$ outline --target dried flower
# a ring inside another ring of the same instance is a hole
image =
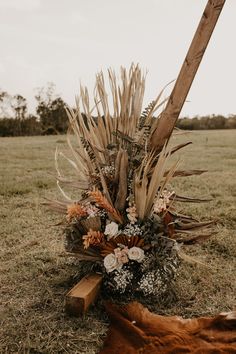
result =
[[[93,205],[90,203],[89,202],[86,206],[86,210],[88,215],[88,218],[96,217],[99,213],[99,209],[94,205]]]
[[[145,273],[142,277],[138,284],[140,289],[144,294],[145,295],[158,295],[166,291],[167,286],[163,281],[160,274],[160,272],[158,269],[155,271],[153,271]]]
[[[115,275],[113,279],[115,284],[115,289],[121,293],[124,293],[128,285],[129,285],[133,278],[133,273],[132,273],[128,270],[122,269],[118,269],[117,271],[116,269]]]
[[[153,208],[153,211],[158,214],[166,210],[168,205],[170,202],[170,198],[174,193],[173,191],[171,192],[166,191],[168,190],[164,190],[160,196],[160,197],[155,200]]]
[[[131,224],[133,224],[137,222],[137,218],[138,216],[137,212],[136,207],[134,204],[133,206],[131,205],[126,209],[127,213],[127,216]]]
[[[170,203],[170,197],[174,194],[176,193],[174,192],[175,191],[169,192],[166,190],[165,189],[162,193],[162,197],[167,205],[168,204]]]
[[[118,224],[114,222],[112,222],[108,224],[107,223],[104,234],[108,236],[108,240],[109,240],[113,237],[117,235],[118,235],[119,231],[118,228]]]
[[[154,202],[153,211],[158,214],[165,210],[166,210],[166,205],[163,199],[161,198],[158,199]]]
[[[74,218],[78,218],[78,219],[82,217],[87,215],[87,211],[85,207],[83,205],[77,204],[72,204],[67,206],[67,219],[69,222]]]
[[[121,216],[119,212],[110,204],[106,198],[99,190],[95,189],[96,190],[90,191],[89,190],[88,194],[97,204],[99,206],[104,209],[111,214],[112,217],[120,223],[124,222],[123,221]]]
[[[127,223],[123,231],[121,232],[125,235],[130,236],[142,236],[142,232],[143,233],[140,227],[137,225],[129,223],[128,225]]]
[[[116,257],[115,254],[111,253],[112,254],[108,254],[104,259],[104,266],[107,272],[108,273],[112,272],[114,270],[119,268],[120,266]]]
[[[122,265],[126,263],[128,263],[129,260],[128,255],[128,247],[126,246],[122,248],[119,247],[115,249],[114,248],[114,253],[117,259],[119,264]]]
[[[84,248],[87,249],[90,245],[94,246],[98,246],[102,241],[103,243],[104,238],[104,234],[103,233],[99,231],[95,231],[91,229],[90,229],[87,234],[82,237],[84,241],[83,240]]]
[[[108,177],[112,177],[114,175],[115,171],[115,167],[113,166],[105,166],[101,168],[101,170],[104,176]]]
[[[142,262],[145,256],[144,257],[144,252],[141,248],[137,247],[133,247],[128,250],[128,256],[130,260],[134,260],[140,263]]]

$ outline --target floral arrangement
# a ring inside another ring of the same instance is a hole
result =
[[[63,201],[47,201],[50,206],[65,215],[65,247],[69,254],[75,256],[80,260],[89,264],[91,269],[101,272],[104,276],[103,286],[107,291],[117,294],[128,294],[159,295],[166,291],[171,282],[175,279],[180,262],[182,244],[193,244],[210,236],[207,232],[198,232],[199,228],[207,227],[213,222],[199,222],[191,217],[179,214],[175,206],[175,202],[198,202],[202,200],[178,196],[169,184],[174,177],[201,174],[202,170],[178,170],[179,162],[171,163],[171,156],[190,142],[170,148],[167,140],[159,150],[155,149],[151,143],[151,139],[160,119],[154,117],[154,113],[162,107],[166,100],[161,100],[161,94],[142,112],[142,105],[145,86],[145,79],[139,67],[132,65],[129,71],[121,68],[121,84],[117,85],[117,78],[113,70],[108,70],[113,110],[111,111],[103,73],[97,74],[93,107],[91,108],[88,89],[81,87],[81,94],[77,101],[76,109],[67,109],[70,123],[67,139],[72,158],[57,150],[55,156],[58,186],[64,197]],[[74,177],[65,178],[59,168],[59,157],[67,160],[74,172]],[[74,199],[64,192],[64,186],[72,187],[78,195]]]

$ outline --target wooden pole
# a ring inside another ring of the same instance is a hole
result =
[[[158,152],[161,150],[165,143],[170,137],[180,113],[194,78],[202,59],[220,14],[226,0],[208,0],[207,4],[187,54],[167,104],[158,121],[157,126],[152,135],[150,141],[152,147]]]

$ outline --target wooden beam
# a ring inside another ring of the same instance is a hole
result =
[[[102,275],[93,273],[95,274],[90,274],[81,279],[81,281],[76,285],[67,293],[66,298],[66,302],[65,307],[67,312],[71,315],[80,316],[86,312],[91,304],[95,301],[99,293],[102,281]]]
[[[152,135],[150,141],[151,146],[158,152],[161,150],[165,143],[170,137],[180,113],[194,78],[202,59],[222,9],[226,0],[209,0],[206,6],[199,24],[179,74],[167,104],[158,121],[157,126]]]

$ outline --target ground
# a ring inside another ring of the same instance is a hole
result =
[[[1,271],[0,275],[1,297],[0,353],[84,353],[88,354],[97,352],[102,344],[107,328],[108,322],[102,308],[102,303],[100,299],[82,319],[69,317],[64,311],[64,297],[67,292],[78,280],[80,276],[79,266],[74,260],[64,255],[62,228],[56,225],[62,218],[48,211],[42,204],[44,197],[54,198],[59,196],[55,181],[54,153],[56,145],[66,149],[66,136],[43,137],[0,138],[0,228],[1,244],[0,251]],[[176,298],[166,307],[153,304],[152,309],[159,313],[184,315],[185,317],[215,314],[219,312],[232,310],[235,306],[236,280],[236,181],[235,177],[236,165],[236,130],[194,132],[175,137],[173,142],[193,141],[192,145],[188,146],[179,153],[183,167],[205,169],[209,171],[201,176],[175,178],[172,188],[181,195],[213,198],[209,203],[178,205],[179,211],[191,214],[202,220],[217,219],[216,235],[202,245],[185,249],[185,253],[196,259],[200,262],[183,262],[176,285]],[[69,166],[64,161],[62,168],[69,172]]]

